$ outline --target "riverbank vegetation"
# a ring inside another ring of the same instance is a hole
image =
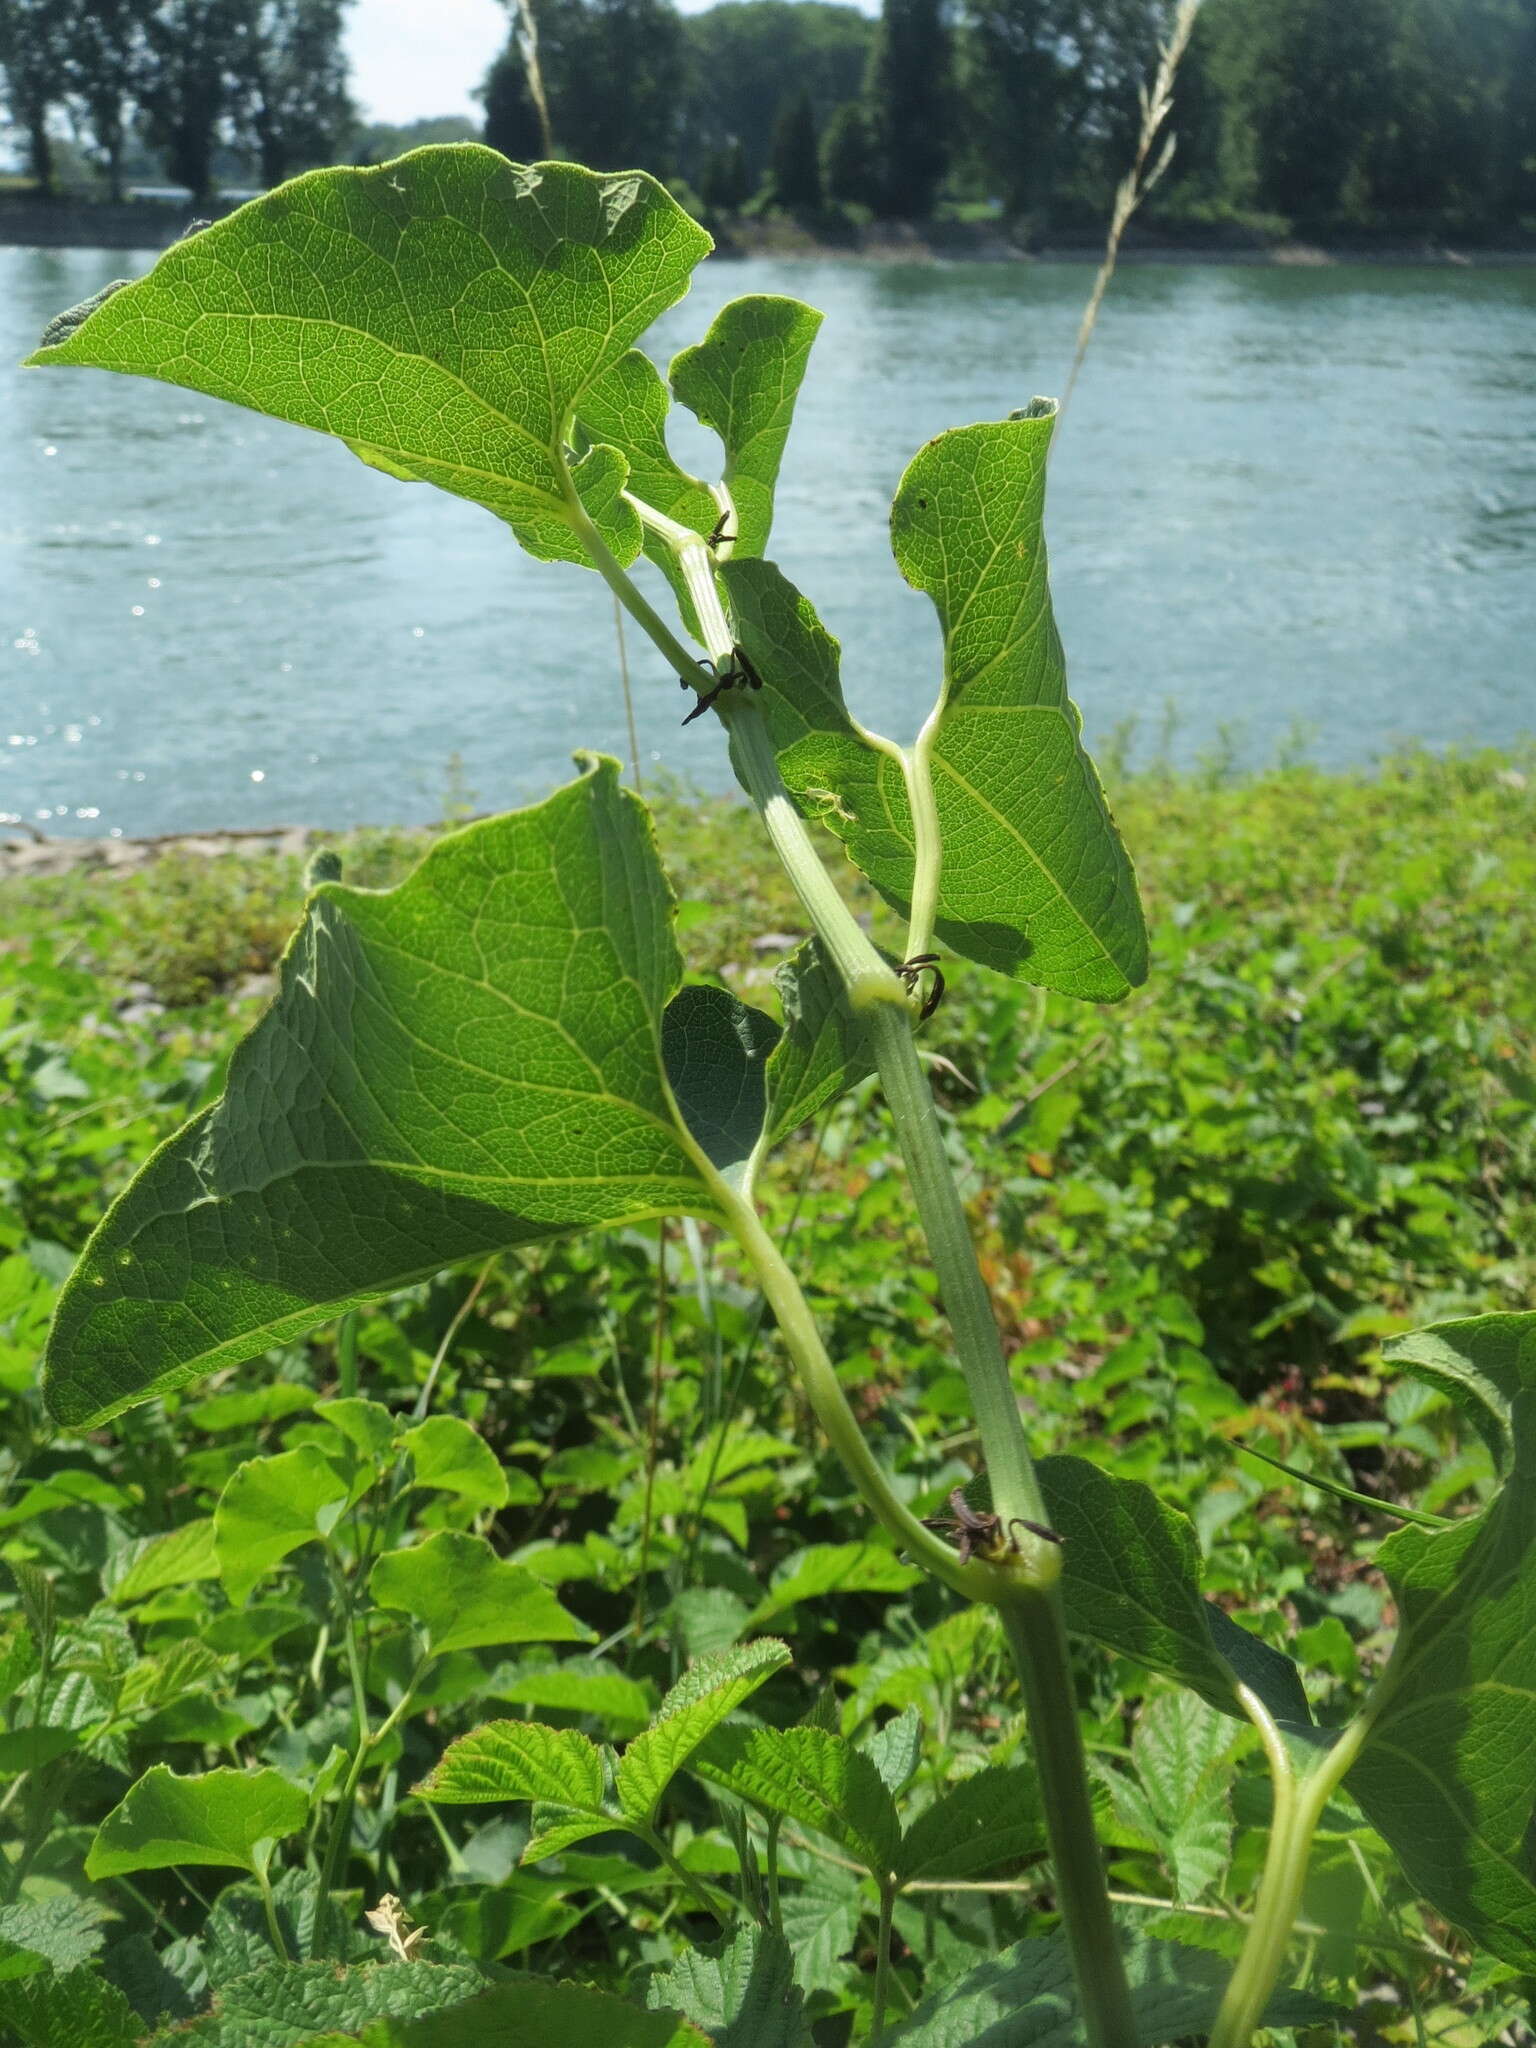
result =
[[[601,168],[652,167],[715,223],[778,210],[833,242],[869,220],[993,219],[1024,240],[1098,233],[1137,141],[1140,100],[1176,11],[1171,0],[888,0],[877,18],[835,0],[730,0],[685,16],[668,0],[532,0],[540,68],[556,151]],[[1536,0],[1205,0],[1176,87],[1177,152],[1146,219],[1164,239],[1240,241],[1298,235],[1353,244],[1441,237],[1522,243],[1536,233]],[[173,179],[204,204],[216,182],[265,185],[313,163],[379,161],[417,144],[480,136],[517,161],[549,155],[515,11],[507,47],[480,88],[486,116],[361,127],[348,97],[336,0],[0,0],[0,58],[6,104],[41,190],[84,178],[113,195],[129,180]]]
[[[20,1596],[6,1612],[0,2034],[117,2048],[213,2008],[175,2041],[300,2043],[362,2026],[327,1962],[278,1979],[272,1954],[396,1955],[387,1983],[406,2014],[462,1998],[504,1967],[540,1970],[700,2017],[741,2011],[742,1985],[677,1956],[734,1897],[757,1898],[790,1938],[796,1979],[754,1978],[767,2012],[805,2012],[822,2044],[869,2024],[880,1901],[861,1874],[858,1813],[762,1822],[695,1776],[673,1782],[655,1847],[610,1833],[527,1860],[528,1807],[433,1805],[411,1792],[454,1737],[494,1715],[631,1743],[688,1660],[770,1635],[794,1651],[751,1697],[758,1718],[850,1737],[910,1827],[1023,1754],[1021,1700],[993,1618],[920,1581],[873,1528],[801,1403],[761,1296],[729,1240],[693,1223],[650,1226],[518,1250],[406,1289],[375,1309],[76,1438],[53,1433],[34,1382],[55,1291],[102,1209],[156,1144],[220,1089],[230,1049],[259,1013],[303,894],[298,860],[166,853],[139,871],[8,879],[0,968],[0,1384],[4,1389],[3,1557]],[[1113,791],[1149,906],[1152,976],[1123,1008],[1098,1012],[958,964],[921,1044],[1036,1449],[1073,1448],[1195,1518],[1215,1599],[1259,1635],[1300,1648],[1323,1719],[1339,1719],[1377,1669],[1398,1616],[1369,1555],[1398,1503],[1440,1515],[1473,1508],[1493,1484],[1489,1450],[1440,1394],[1381,1371],[1381,1343],[1416,1322],[1530,1303],[1535,1282],[1536,758],[1401,758],[1371,777],[1291,769],[1237,783],[1146,772]],[[969,1410],[889,1132],[867,1082],[804,1130],[773,1172],[765,1219],[792,1252],[877,1454],[918,1514],[936,1515],[975,1457]],[[1269,1797],[1256,1738],[1127,1660],[1084,1656],[1077,1674],[1116,1912],[1229,1968],[1258,1879]],[[1326,1816],[1301,1912],[1301,1986],[1337,2013],[1265,2038],[1297,2044],[1528,2042],[1520,1984],[1417,1901],[1375,1833],[1342,1804]],[[1035,1844],[929,1825],[894,1910],[890,2010],[899,2015],[1053,1918]],[[659,811],[695,973],[755,999],[801,931],[795,898],[758,860],[755,818],[739,803],[668,796]],[[470,1627],[413,1689],[399,1617],[359,1592],[380,1549],[484,1532],[561,1598],[548,1642],[512,1644]],[[261,1762],[262,1814],[137,1813],[117,1857],[99,1825],[153,1766],[202,1775]],[[360,1727],[364,1762],[343,1869],[353,1933],[315,1944],[316,1885]],[[369,832],[337,842],[348,880],[392,884],[424,850],[420,836]],[[235,1529],[231,1480],[248,1459],[280,1457],[285,1485]],[[837,855],[838,885],[890,944],[897,923]],[[379,2042],[428,2042],[432,2021],[388,2023],[373,2006]],[[229,1852],[242,1829],[284,1837],[276,1855]]]

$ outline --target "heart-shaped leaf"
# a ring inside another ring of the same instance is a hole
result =
[[[303,1829],[309,1814],[309,1797],[274,1769],[247,1771],[225,1768],[184,1779],[158,1763],[142,1776],[100,1825],[86,1859],[86,1874],[93,1880],[131,1872],[187,1864],[238,1868],[254,1875],[264,1869],[274,1843]]]
[[[1511,1407],[1515,1462],[1507,1482],[1488,1510],[1451,1529],[1432,1532],[1412,1524],[1395,1532],[1376,1553],[1398,1603],[1401,1631],[1362,1750],[1344,1782],[1397,1855],[1420,1894],[1482,1946],[1523,1972],[1536,1971],[1536,1785],[1530,1763],[1536,1748],[1536,1391],[1517,1395]]]
[[[770,1638],[712,1653],[696,1660],[665,1696],[651,1725],[627,1745],[616,1774],[616,1790],[625,1816],[641,1825],[649,1825],[669,1782],[720,1724],[773,1674],[791,1662],[787,1645]]]
[[[562,1607],[553,1594],[524,1568],[498,1558],[484,1538],[445,1529],[411,1548],[387,1553],[375,1564],[369,1579],[370,1593],[380,1605],[407,1613],[420,1625],[434,1654],[503,1644],[592,1640],[591,1631]]]
[[[680,299],[711,241],[656,181],[640,173],[598,175],[565,162],[516,167],[489,149],[464,144],[426,148],[380,167],[321,170],[287,183],[170,248],[146,277],[115,292],[64,339],[32,356],[32,364],[79,364],[157,377],[340,437],[367,462],[399,478],[427,480],[498,513],[535,556],[584,562],[588,556],[574,529],[562,452],[572,412],[660,313]],[[621,456],[596,448],[577,471],[577,490],[611,547],[626,561],[639,550],[639,523],[621,496],[626,470]]]
[[[349,1501],[349,1485],[317,1447],[305,1444],[294,1450],[242,1463],[226,1483],[214,1516],[214,1541],[219,1570],[232,1604],[241,1605],[259,1580],[293,1550],[328,1535]]]
[[[93,1424],[144,1398],[298,1335],[342,1311],[466,1258],[578,1228],[664,1214],[716,1215],[708,1167],[676,1117],[661,1057],[662,1012],[681,975],[667,888],[644,807],[619,786],[616,763],[590,758],[582,776],[539,805],[445,836],[398,888],[380,894],[323,883],[283,963],[277,1000],[234,1056],[225,1095],[157,1152],[99,1226],[60,1298],[44,1371],[51,1410],[69,1425]]]

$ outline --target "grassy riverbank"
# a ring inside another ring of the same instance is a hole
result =
[[[1037,1444],[1081,1450],[1191,1512],[1210,1555],[1209,1588],[1261,1631],[1302,1633],[1325,1713],[1378,1664],[1395,1616],[1362,1556],[1382,1522],[1242,1456],[1237,1437],[1371,1494],[1455,1514],[1490,1484],[1487,1457],[1434,1398],[1380,1374],[1382,1334],[1440,1315],[1536,1305],[1536,756],[1401,759],[1371,778],[1290,769],[1232,785],[1146,773],[1116,791],[1116,811],[1140,867],[1155,944],[1151,982],[1117,1011],[1089,1011],[959,966],[922,1041],[968,1177],[970,1211]],[[350,1725],[336,1635],[314,1633],[332,1595],[299,1554],[237,1615],[208,1578],[121,1593],[133,1542],[206,1515],[240,1459],[320,1439],[312,1403],[347,1381],[334,1330],[121,1420],[98,1442],[60,1445],[43,1431],[32,1375],[52,1292],[106,1199],[159,1139],[216,1091],[231,1044],[256,1018],[302,896],[298,855],[165,850],[141,868],[8,877],[0,952],[0,1371],[9,1480],[4,1554],[51,1572],[81,1687],[108,1685],[100,1663],[149,1674],[72,1777],[45,1784],[28,1883],[104,1908],[81,1938],[130,1997],[173,2019],[206,1995],[180,1948],[157,1979],[119,1952],[137,1936],[177,1934],[215,1969],[238,1929],[243,1955],[266,1941],[239,1885],[209,1911],[172,1871],[90,1888],[79,1867],[90,1831],[146,1762],[274,1761],[308,1782]],[[518,1868],[522,1823],[476,1813],[443,1836],[404,1791],[456,1733],[516,1698],[598,1733],[627,1734],[683,1653],[731,1638],[804,1546],[842,1546],[866,1525],[795,1401],[731,1250],[696,1233],[648,1229],[505,1256],[484,1277],[449,1275],[361,1318],[360,1391],[400,1409],[441,1357],[438,1412],[470,1417],[518,1482],[493,1521],[499,1549],[557,1538],[572,1577],[561,1595],[612,1648],[573,1708],[542,1653],[519,1662],[461,1655],[363,1785],[353,1882],[399,1893],[435,1933],[428,1953],[580,1974],[636,1995],[671,1943],[653,1883],[611,1847]],[[770,1174],[770,1221],[790,1232],[829,1342],[884,1459],[925,1514],[967,1468],[969,1421],[878,1103],[861,1087]],[[770,1624],[794,1646],[797,1676],[760,1696],[771,1719],[794,1720],[827,1685],[849,1733],[896,1707],[916,1707],[936,1745],[927,1768],[959,1775],[1019,1736],[1017,1710],[991,1635],[885,1560],[886,1576],[785,1597]],[[1358,2039],[1487,2043],[1507,2036],[1514,1990],[1411,1899],[1370,1835],[1340,1818],[1305,1906],[1308,1984],[1357,2013]],[[1229,1948],[1233,1929],[1206,1889],[1251,1892],[1266,1813],[1256,1760],[1241,1740],[1201,1777],[1198,1856],[1183,1807],[1161,1819],[1117,1698],[1082,1666],[1116,1889],[1136,1923]],[[671,797],[660,808],[690,966],[763,1003],[798,921],[739,804]],[[813,2011],[824,2043],[869,1999],[869,1912],[846,1868],[795,1845],[784,1849],[785,1915],[825,1986]],[[1049,1915],[1027,1869],[998,1891],[941,1888],[899,1917],[901,1996],[914,1997]],[[348,880],[387,886],[421,850],[422,835],[366,833],[341,841]],[[674,1846],[692,1872],[728,1871],[736,1851],[703,1796],[680,1808]],[[193,1699],[163,1708],[152,1672],[197,1656]],[[293,1864],[282,1909],[298,1925],[304,1876]],[[1346,2038],[1328,2026],[1295,2037],[1312,2048]],[[838,862],[855,902],[895,934]]]

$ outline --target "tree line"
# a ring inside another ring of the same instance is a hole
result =
[[[996,212],[1032,231],[1098,224],[1135,145],[1142,88],[1168,30],[1175,0],[884,0],[878,19],[835,0],[728,0],[686,17],[668,0],[531,0],[555,148],[599,168],[645,167],[670,178],[703,208],[722,216],[775,206],[813,220],[840,211],[919,221],[946,207]],[[1176,85],[1174,166],[1157,191],[1157,210],[1168,222],[1272,221],[1299,229],[1536,230],[1536,0],[1206,0]],[[115,197],[130,149],[148,147],[170,178],[205,197],[221,150],[236,149],[264,185],[314,163],[384,156],[413,130],[360,129],[349,99],[340,33],[346,0],[0,0],[0,63],[9,118],[26,137],[34,176],[49,187],[61,116]],[[517,21],[481,89],[485,139],[519,160],[546,153]],[[448,119],[413,125],[423,139],[474,128]]]
[[[141,146],[199,203],[211,194],[217,157],[234,148],[264,185],[275,184],[297,169],[331,161],[356,129],[341,41],[345,0],[0,0],[0,93],[11,122],[25,137],[30,173],[46,193],[55,188],[60,118],[113,199],[122,197],[125,165]]]

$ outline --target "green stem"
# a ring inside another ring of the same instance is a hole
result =
[[[567,468],[563,473],[570,521],[597,569],[621,605],[633,617],[678,673],[702,691],[713,687],[713,678],[639,591],[606,544],[581,502]]]
[[[902,751],[902,762],[913,826],[914,870],[906,958],[911,959],[932,950],[942,858],[941,836],[930,760],[943,707],[943,698],[923,726],[913,747]]]
[[[782,1936],[783,1930],[780,1896],[779,1863],[778,1854],[780,1832],[783,1818],[781,1814],[771,1813],[766,1816],[765,1864],[769,1917],[774,1931]]]
[[[732,1924],[733,1902],[727,1901],[724,1909],[715,1895],[687,1870],[673,1854],[660,1834],[652,1825],[638,1829],[640,1837],[704,1910],[710,1914],[724,1931],[729,1931]]]
[[[1059,1590],[1024,1589],[1000,1613],[1022,1684],[1051,1857],[1056,1896],[1071,1957],[1086,2041],[1094,2048],[1137,2048],[1140,2039],[1121,1957],[1092,1810]]]
[[[358,1312],[354,1309],[345,1312],[339,1320],[337,1330],[337,1360],[339,1397],[354,1398],[358,1391]]]
[[[1302,1776],[1279,1728],[1261,1701],[1247,1687],[1238,1686],[1239,1698],[1263,1741],[1274,1787],[1274,1807],[1264,1869],[1250,1925],[1236,1969],[1227,1987],[1207,2048],[1247,2048],[1277,1983],[1295,1927],[1314,1835],[1325,1806],[1362,1747],[1393,1675],[1390,1664],[1365,1711],[1343,1729],[1329,1750]]]
[[[869,2040],[870,2048],[877,2048],[883,2032],[890,1987],[892,1922],[895,1899],[895,1886],[887,1880],[881,1883],[876,1965],[871,2026]]]
[[[254,1873],[262,1898],[267,1926],[275,1953],[281,1962],[290,1963],[292,1959],[285,1943],[277,1917],[275,1902],[267,1869],[264,1865],[257,1868]]]

